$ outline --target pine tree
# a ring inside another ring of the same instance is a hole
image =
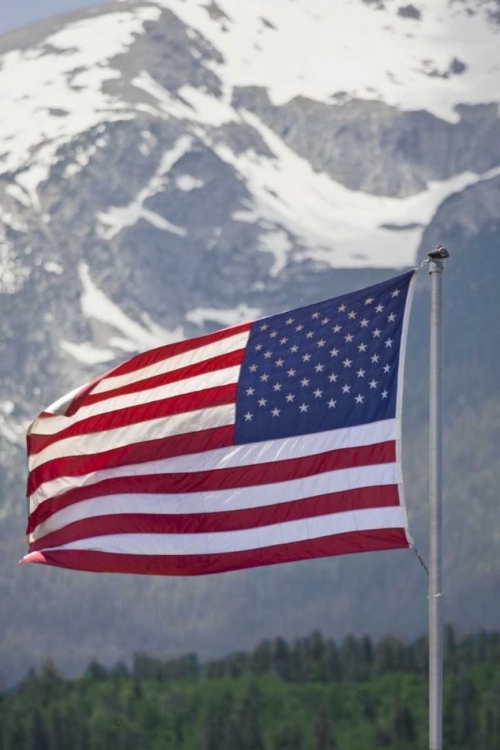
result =
[[[336,743],[333,736],[331,724],[324,708],[321,708],[316,715],[314,727],[314,750],[334,750],[336,747]]]
[[[304,750],[305,745],[304,740],[304,734],[301,726],[296,723],[287,723],[281,728],[274,741],[273,750]]]
[[[416,735],[415,722],[413,713],[408,705],[404,705],[397,708],[394,720],[394,733],[396,738],[410,742],[414,742]]]

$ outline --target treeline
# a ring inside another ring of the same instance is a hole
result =
[[[159,659],[137,653],[130,668],[121,663],[110,669],[94,661],[80,678],[67,681],[50,662],[37,671],[32,670],[16,688],[0,694],[0,750],[369,750],[376,747],[397,750],[422,750],[427,747],[427,641],[422,638],[408,645],[397,638],[385,638],[374,644],[370,638],[347,637],[340,643],[316,633],[290,642],[280,638],[260,642],[252,652],[239,652],[202,664],[194,653],[173,659]],[[451,626],[445,632],[445,747],[455,750],[493,750],[500,747],[500,633],[482,633],[457,639]]]

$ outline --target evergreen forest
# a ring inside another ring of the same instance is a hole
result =
[[[0,693],[0,750],[368,750],[387,747],[393,750],[424,750],[428,745],[427,725],[428,675],[427,638],[408,643],[388,636],[375,643],[368,637],[347,637],[340,643],[317,632],[289,643],[281,638],[260,642],[251,652],[240,652],[202,663],[194,653],[171,659],[154,658],[143,653],[135,655],[131,665],[119,664],[109,669],[96,662],[90,663],[85,673],[76,679],[65,679],[50,662],[28,673],[21,683]],[[458,638],[450,625],[445,631],[444,747],[450,750],[500,750],[500,632],[481,633]]]

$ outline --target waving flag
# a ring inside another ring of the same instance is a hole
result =
[[[340,554],[407,547],[410,542],[403,499],[400,456],[402,372],[407,325],[414,272],[353,293],[139,354],[41,413],[28,430],[29,553],[23,560],[88,571],[175,575],[196,575]]]

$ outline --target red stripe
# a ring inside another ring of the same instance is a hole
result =
[[[27,436],[28,450],[29,455],[35,454],[55,443],[66,438],[104,432],[117,428],[133,425],[146,421],[212,407],[234,403],[236,399],[237,384],[229,384],[146,403],[115,410],[102,414],[95,415],[82,420],[54,434],[47,435],[31,434]]]
[[[202,336],[170,344],[139,354],[123,363],[112,371],[114,377],[130,373],[177,355],[194,350],[249,330],[253,323],[251,322],[247,322],[223,329]]]
[[[184,353],[221,340],[251,329],[252,323],[247,322],[209,334],[163,346],[137,355],[98,377],[81,389],[66,410],[66,417],[75,414],[98,383],[108,378],[127,374],[167,359],[173,356]]]
[[[241,365],[245,352],[244,348],[236,351],[196,363],[174,370],[127,384],[118,388],[102,392],[89,394],[81,404],[79,408],[116,397],[159,387],[166,384],[236,366]]]
[[[172,534],[218,532],[248,529],[341,512],[399,505],[399,494],[397,484],[362,488],[301,499],[280,504],[248,509],[210,513],[180,514],[117,514],[87,518],[71,523],[59,530],[49,533],[33,542],[29,548],[30,552],[61,546],[82,539],[113,534]]]
[[[28,479],[27,496],[33,494],[43,483],[65,476],[82,476],[105,469],[144,463],[189,454],[194,454],[226,447],[233,445],[234,424],[221,427],[136,443],[90,455],[74,456],[53,459],[44,463],[30,472]]]
[[[153,575],[185,576],[202,575],[323,557],[353,553],[405,548],[409,546],[405,530],[401,528],[356,532],[352,532],[282,545],[231,553],[196,555],[173,555],[169,556],[147,555],[128,555],[100,552],[68,550],[35,552],[23,561],[93,572],[102,572]]]
[[[367,446],[335,450],[315,455],[257,464],[195,472],[174,473],[112,478],[86,486],[75,488],[40,503],[30,516],[28,528],[29,532],[42,522],[58,511],[83,500],[120,494],[167,494],[213,491],[278,483],[302,478],[330,471],[361,466],[383,464],[395,461],[395,441],[390,441]]]

